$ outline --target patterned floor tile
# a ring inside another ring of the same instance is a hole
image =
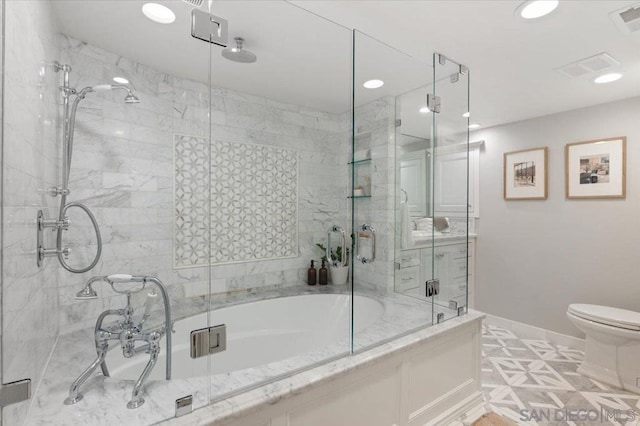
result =
[[[485,407],[521,425],[621,425],[640,425],[640,396],[598,382],[578,374],[576,370],[584,358],[583,352],[543,340],[521,339],[511,331],[495,326],[484,326],[483,330],[482,363],[482,389],[486,402]]]

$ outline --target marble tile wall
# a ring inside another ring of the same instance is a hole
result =
[[[3,12],[4,8],[0,6],[0,97],[4,98],[3,89],[4,77],[3,79],[4,67],[3,41],[4,17]],[[3,239],[4,227],[0,225],[0,311],[2,306],[2,284],[4,280],[3,278],[2,259],[4,250],[3,249]],[[2,316],[0,313],[0,366],[2,365]],[[3,152],[4,152],[2,132],[0,132],[0,165],[3,164]],[[0,197],[3,190],[3,173],[0,173]],[[0,116],[2,118],[3,103],[0,101]],[[0,383],[3,383],[3,378],[2,369],[0,368]],[[2,425],[2,415],[0,412],[0,426]],[[0,118],[0,126],[4,125],[1,118]],[[0,209],[2,208],[3,204],[0,199]]]
[[[100,224],[104,242],[102,260],[92,272],[77,276],[68,274],[60,293],[60,325],[63,332],[91,326],[100,311],[123,304],[122,297],[112,297],[107,287],[95,286],[101,297],[96,300],[78,301],[73,297],[90,276],[117,273],[157,275],[170,286],[170,296],[175,300],[209,293],[209,267],[173,270],[173,134],[209,138],[209,90],[205,84],[175,77],[66,36],[61,36],[63,61],[73,67],[72,86],[81,87],[109,82],[114,75],[125,75],[133,85],[142,102],[134,105],[122,104],[123,93],[102,93],[89,95],[79,109],[70,184],[70,200],[83,202],[93,210]],[[326,231],[334,222],[346,226],[348,173],[346,165],[349,146],[343,116],[217,87],[211,90],[211,137],[225,143],[249,143],[297,151],[299,168],[298,206],[299,228],[297,256],[289,259],[263,260],[238,264],[215,265],[211,269],[211,292],[215,293],[275,285],[303,285],[309,259],[319,259],[321,254],[314,244],[326,239]],[[69,232],[70,241],[77,245],[75,262],[91,261],[93,243],[90,227],[79,212],[75,212],[76,228]]]
[[[2,382],[9,382],[30,377],[35,392],[58,334],[58,287],[61,276],[57,263],[47,262],[41,269],[36,266],[36,234],[35,221],[38,209],[43,209],[49,217],[56,214],[58,200],[44,194],[43,189],[59,184],[61,169],[59,165],[61,138],[57,130],[59,94],[57,89],[61,76],[55,72],[52,64],[58,57],[59,48],[56,43],[56,28],[49,2],[5,1],[5,32],[3,153],[2,306]],[[3,424],[16,425],[24,423],[31,400],[2,409]]]
[[[372,225],[376,230],[376,261],[371,264],[365,264],[355,261],[356,283],[383,291],[393,291],[394,281],[395,190],[395,129],[396,103],[394,97],[384,97],[356,108],[355,113],[355,151],[370,150],[372,160],[370,164],[357,165],[356,175],[363,176],[368,173],[371,180],[371,198],[359,198],[355,200],[354,214],[356,227],[365,223]]]

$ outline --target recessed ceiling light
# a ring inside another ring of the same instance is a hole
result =
[[[517,10],[522,18],[527,19],[534,19],[539,18],[548,14],[552,12],[557,8],[559,4],[559,0],[528,0],[519,6]]]
[[[479,123],[473,123],[468,126],[469,129],[476,129],[480,127],[482,125]]]
[[[385,83],[381,80],[377,79],[367,80],[363,85],[364,87],[370,89],[375,89],[383,86],[384,84]]]
[[[120,84],[128,84],[129,82],[126,78],[122,77],[115,77],[114,76],[113,81]]]
[[[465,118],[466,118],[470,117],[470,112],[466,112],[461,115]]]
[[[622,74],[618,73],[609,73],[600,76],[593,80],[595,84],[601,84],[613,82],[619,80],[622,76]]]
[[[425,114],[430,112],[429,108],[426,106],[419,109],[420,114],[421,113],[425,113]]]
[[[155,3],[147,3],[142,6],[142,11],[146,17],[156,22],[164,24],[169,24],[175,22],[175,15],[173,11],[167,7],[163,5]]]

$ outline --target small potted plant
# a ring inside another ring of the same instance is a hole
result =
[[[347,283],[348,277],[348,256],[349,252],[347,248],[344,265],[342,262],[342,246],[337,246],[335,250],[331,249],[330,253],[331,259],[329,262],[330,275],[332,284],[343,285]],[[327,261],[326,253],[326,249],[324,245],[320,243],[315,244],[323,253],[322,260]]]

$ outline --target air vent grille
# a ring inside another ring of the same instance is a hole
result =
[[[585,58],[579,60],[555,69],[562,74],[569,77],[577,77],[588,74],[596,73],[620,64],[610,55],[606,53],[600,53],[600,54]]]
[[[191,5],[195,7],[199,7],[203,5],[204,0],[183,0],[183,2],[184,2]]]
[[[640,4],[636,4],[617,11],[610,14],[611,18],[620,30],[627,34],[631,34],[636,33],[636,35],[640,35]]]

